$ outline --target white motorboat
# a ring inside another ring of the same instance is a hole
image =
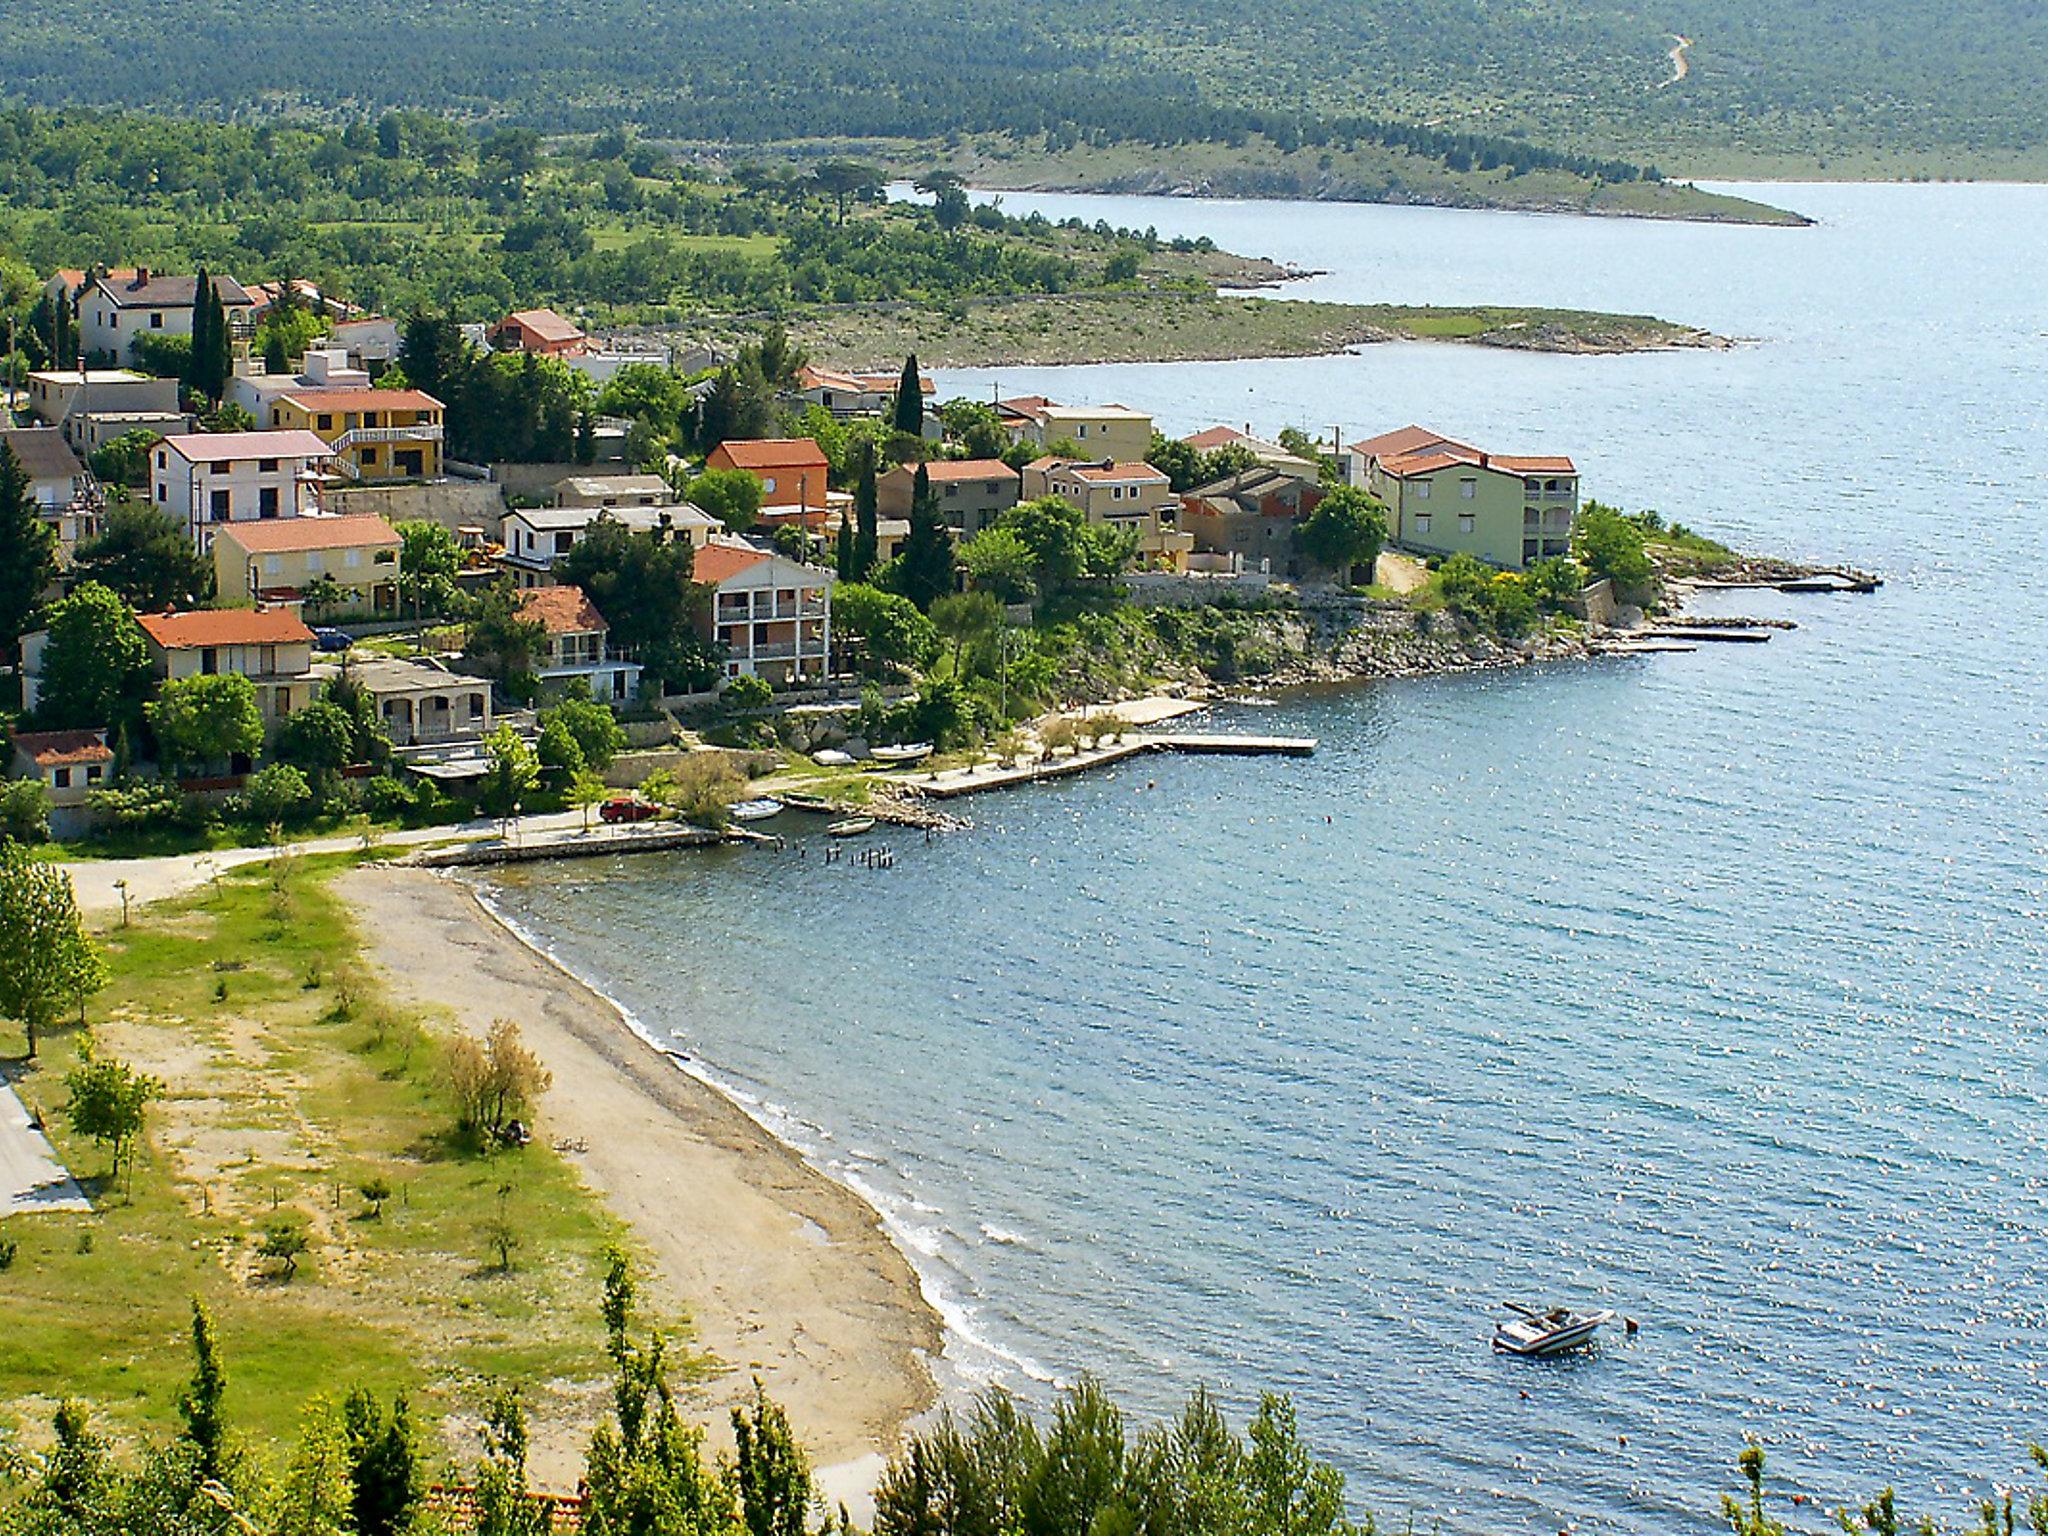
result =
[[[853,766],[856,760],[851,754],[839,749],[828,748],[812,753],[813,761],[822,766],[835,767]]]
[[[875,818],[867,816],[853,816],[830,823],[827,828],[827,835],[836,838],[842,838],[860,836],[872,830],[876,824]]]
[[[933,743],[919,743],[876,747],[871,750],[871,757],[880,762],[893,765],[905,765],[918,762],[931,755],[934,749]]]
[[[734,821],[751,822],[766,820],[779,814],[784,808],[781,801],[771,797],[760,797],[737,802],[730,806],[729,813]]]
[[[1503,1304],[1517,1315],[1514,1319],[1497,1324],[1493,1337],[1493,1346],[1497,1351],[1532,1357],[1550,1356],[1580,1348],[1590,1343],[1597,1330],[1616,1315],[1611,1309],[1581,1312],[1562,1306],[1541,1311],[1510,1302]]]

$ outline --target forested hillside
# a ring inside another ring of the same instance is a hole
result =
[[[1233,142],[1263,131],[1277,146],[1347,144],[1419,128],[1449,134],[1518,135],[1570,154],[1684,172],[1807,164],[1891,174],[2030,168],[2048,146],[2048,13],[2034,0],[1864,0],[1653,0],[1649,3],[1465,0],[1279,0],[1251,11],[1206,0],[988,0],[802,0],[304,0],[287,8],[232,0],[49,0],[12,10],[0,33],[0,95],[44,105],[91,103],[218,111],[311,106],[373,113],[391,105],[509,118],[546,130],[594,130],[626,117],[656,137],[745,143],[822,138],[941,140],[956,134],[1000,134],[1056,151],[1079,142]],[[1682,80],[1671,55],[1680,35],[1690,40]]]

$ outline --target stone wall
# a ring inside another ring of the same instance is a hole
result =
[[[365,485],[329,489],[322,499],[327,510],[339,515],[375,514],[394,524],[404,521],[432,521],[452,530],[465,526],[483,526],[489,539],[499,539],[505,506],[500,488],[495,484],[458,480],[385,486]]]

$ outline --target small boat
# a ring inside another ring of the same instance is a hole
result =
[[[1550,1356],[1582,1347],[1589,1343],[1597,1330],[1616,1315],[1611,1309],[1580,1313],[1564,1306],[1541,1311],[1510,1302],[1503,1304],[1518,1317],[1496,1325],[1493,1340],[1494,1350],[1529,1357]]]
[[[741,822],[762,821],[778,815],[784,808],[783,801],[770,797],[760,797],[735,803],[728,808],[733,820]]]
[[[931,755],[934,749],[933,743],[921,743],[874,747],[870,754],[875,760],[886,764],[901,765],[916,763]]]
[[[876,826],[876,819],[870,816],[852,816],[830,823],[826,829],[829,836],[840,838],[855,837],[871,831]]]
[[[850,754],[842,750],[829,748],[812,753],[813,761],[820,765],[831,767],[853,766],[857,760]]]
[[[815,814],[836,814],[838,807],[832,802],[820,796],[798,791],[785,791],[779,797],[781,805],[786,809]]]

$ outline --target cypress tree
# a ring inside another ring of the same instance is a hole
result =
[[[895,565],[897,590],[924,611],[954,587],[954,565],[951,533],[932,498],[927,468],[921,462],[916,472],[908,532]]]
[[[855,497],[856,533],[854,551],[854,580],[865,580],[872,572],[877,562],[879,549],[876,477],[874,449],[870,443],[862,449],[862,464]]]
[[[224,395],[227,382],[232,372],[232,346],[228,331],[224,305],[214,284],[209,281],[204,284],[202,293],[195,296],[203,300],[208,316],[207,324],[210,348],[202,386],[209,400],[218,404]]]
[[[12,652],[38,605],[43,590],[57,574],[55,530],[41,516],[33,501],[29,477],[11,447],[0,441],[0,653]]]
[[[206,393],[212,370],[210,362],[213,346],[211,331],[211,306],[206,302],[212,286],[208,270],[202,263],[196,273],[189,355],[185,385],[195,393]]]
[[[858,579],[855,570],[855,540],[850,518],[843,510],[837,535],[836,556],[836,568],[839,578],[844,581],[852,581]]]
[[[892,425],[897,432],[912,436],[921,436],[923,432],[924,410],[919,371],[915,354],[906,357],[895,401]]]

